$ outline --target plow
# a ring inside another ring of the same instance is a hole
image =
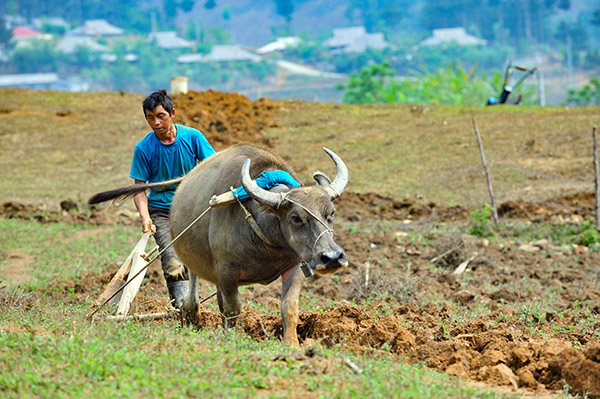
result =
[[[178,309],[172,308],[164,312],[145,314],[129,314],[133,302],[140,288],[147,269],[160,255],[170,247],[184,234],[213,208],[231,204],[236,202],[233,190],[217,196],[213,196],[209,202],[208,208],[203,212],[185,229],[178,235],[164,248],[160,252],[158,245],[147,252],[145,251],[150,237],[150,232],[145,232],[99,296],[93,303],[93,309],[87,318],[92,319],[106,304],[110,303],[117,306],[115,315],[107,315],[107,319],[116,321],[137,320],[152,320],[175,317],[180,313]],[[216,295],[216,292],[201,300],[200,304],[205,302]]]

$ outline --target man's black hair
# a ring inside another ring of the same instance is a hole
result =
[[[143,103],[143,107],[144,115],[147,115],[146,110],[153,112],[157,108],[155,107],[162,106],[171,116],[174,108],[174,103],[171,97],[167,93],[165,89],[161,89],[152,93],[144,99]]]

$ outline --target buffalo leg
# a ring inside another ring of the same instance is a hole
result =
[[[299,266],[282,273],[282,287],[281,310],[281,314],[283,326],[283,339],[284,343],[296,346],[300,346],[297,335],[297,327],[299,319],[298,308],[298,303],[303,282],[304,276]]]
[[[192,324],[198,327],[198,319],[197,314],[199,306],[198,289],[199,277],[194,274],[190,272],[189,287],[188,293],[186,298],[184,298],[183,304],[181,308],[181,314],[182,322],[186,324]]]
[[[218,286],[217,293],[218,301],[223,323],[223,327],[226,329],[235,327],[236,323],[241,311],[241,301],[239,297],[237,273],[232,269],[225,267],[220,267],[218,277]]]

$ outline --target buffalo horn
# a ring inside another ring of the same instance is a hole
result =
[[[259,202],[272,207],[276,207],[280,205],[283,197],[281,193],[273,193],[269,191],[263,189],[251,178],[249,173],[250,165],[250,159],[247,159],[244,163],[241,171],[242,185],[246,191],[251,197]]]
[[[329,186],[325,188],[330,195],[331,199],[334,199],[338,197],[342,194],[348,183],[349,177],[348,169],[343,161],[339,156],[329,149],[324,147],[324,151],[331,157],[335,164],[337,169],[337,174],[333,181]]]

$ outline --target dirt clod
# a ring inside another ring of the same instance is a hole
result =
[[[253,102],[246,97],[236,93],[228,93],[211,90],[200,92],[190,91],[186,94],[174,96],[176,115],[175,121],[200,130],[217,151],[234,144],[249,143],[270,147],[271,143],[268,138],[260,134],[262,129],[277,125],[271,119],[276,109],[275,103],[268,99],[262,98]]]

